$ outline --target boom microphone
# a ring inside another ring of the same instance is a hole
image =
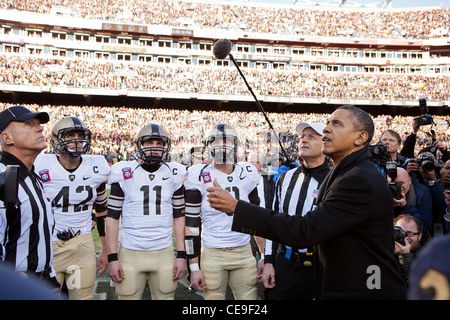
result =
[[[240,69],[236,61],[231,53],[230,54],[232,47],[232,43],[227,39],[220,39],[214,44],[213,49],[213,55],[218,59],[223,61],[228,55],[233,62],[244,81],[248,89],[252,95],[256,103],[260,110],[263,114],[273,134],[277,140],[282,151],[286,159],[289,160],[287,153],[282,145],[280,140],[264,110],[261,104],[258,100],[252,89],[248,83],[244,75]]]
[[[230,53],[232,48],[232,44],[229,40],[225,39],[221,39],[216,42],[213,48],[213,54],[216,58],[221,60],[226,58]]]

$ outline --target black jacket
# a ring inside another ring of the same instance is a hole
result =
[[[232,230],[253,234],[295,247],[309,247],[317,244],[320,261],[319,269],[322,274],[319,291],[321,299],[404,299],[406,295],[406,286],[401,277],[400,270],[394,254],[393,221],[393,200],[384,178],[369,159],[370,155],[366,147],[347,156],[330,173],[321,185],[319,192],[317,208],[303,216],[292,216],[253,206],[245,201],[239,201],[234,214]]]

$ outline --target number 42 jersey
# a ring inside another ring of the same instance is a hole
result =
[[[97,188],[108,180],[110,175],[110,168],[106,160],[103,156],[89,155],[82,155],[82,161],[78,168],[74,171],[70,172],[63,167],[55,154],[40,154],[36,159],[34,164],[36,174],[41,178],[45,190],[52,201],[52,206],[54,210],[55,226],[53,240],[58,240],[56,236],[58,231],[64,231],[72,228],[74,232],[80,231],[81,234],[90,233],[92,228],[92,214],[94,202],[97,198]]]

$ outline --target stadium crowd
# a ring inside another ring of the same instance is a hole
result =
[[[380,38],[394,39],[398,38],[417,39],[446,36],[448,31],[450,13],[448,8],[444,9],[410,9],[399,11],[395,10],[357,10],[317,9],[309,8],[256,6],[251,4],[221,4],[213,3],[165,0],[145,1],[141,0],[123,1],[96,1],[74,0],[40,1],[8,0],[0,0],[0,7],[9,9],[30,11],[49,14],[54,9],[60,7],[67,8],[74,17],[132,23],[167,25],[184,27],[187,23],[202,28],[239,29],[251,32],[256,32],[286,34],[299,34],[317,36]]]
[[[65,116],[75,116],[85,121],[87,127],[91,129],[93,137],[93,147],[91,151],[94,154],[104,155],[110,163],[125,159],[130,159],[135,151],[134,138],[138,129],[149,123],[158,123],[168,130],[172,141],[171,150],[172,160],[188,165],[191,147],[201,145],[210,126],[217,123],[227,123],[233,126],[239,134],[241,147],[238,154],[243,161],[248,153],[259,152],[268,158],[279,151],[278,142],[272,137],[268,126],[262,114],[255,112],[197,111],[166,109],[151,109],[116,107],[48,105],[42,106],[33,104],[24,106],[32,110],[46,110],[50,115],[50,121],[45,126],[45,135],[50,138],[50,132],[54,123]],[[317,122],[325,124],[329,114],[283,113],[267,113],[274,128],[279,134],[285,149],[295,157],[297,152],[298,138],[295,129],[298,123],[306,121]],[[397,116],[393,117],[382,115],[373,118],[376,126],[376,132],[372,143],[379,141],[381,133],[387,129],[392,129],[399,133],[403,142],[412,131],[412,122],[414,117]],[[445,147],[450,151],[450,130],[448,117],[440,116],[433,116],[434,125],[432,129],[436,132],[436,138],[444,143]],[[417,135],[416,152],[431,143],[430,133],[430,126],[425,126],[418,131]],[[0,110],[4,110],[11,105],[7,103],[1,103]]]
[[[150,124],[157,124],[165,128],[169,134],[171,142],[170,163],[181,168],[199,168],[192,165],[192,147],[201,145],[208,134],[210,128],[219,123],[225,123],[232,126],[238,134],[238,161],[250,161],[250,154],[259,153],[262,157],[261,179],[273,179],[274,183],[283,177],[282,173],[305,162],[299,155],[303,151],[297,147],[304,145],[305,133],[300,138],[296,132],[299,123],[306,122],[324,124],[335,114],[303,113],[269,113],[268,117],[290,157],[289,162],[282,158],[277,140],[273,136],[263,115],[257,112],[193,111],[178,109],[152,109],[117,107],[54,105],[44,105],[33,104],[24,106],[32,111],[44,111],[49,121],[43,124],[45,137],[50,141],[52,129],[69,116],[74,116],[83,121],[92,133],[91,154],[102,155],[94,159],[103,161],[104,167],[109,168],[105,160],[114,168],[130,163],[120,161],[140,158],[135,139],[137,131]],[[389,139],[393,133],[400,135],[401,143],[397,137],[398,146],[409,144],[414,158],[407,159],[404,163],[405,157],[396,154],[396,188],[403,193],[399,199],[388,184],[393,197],[395,216],[394,225],[402,228],[403,234],[394,233],[396,243],[395,254],[399,264],[403,280],[408,284],[410,273],[409,268],[422,246],[447,232],[450,225],[448,214],[448,191],[444,191],[448,184],[450,135],[450,118],[442,116],[432,116],[433,121],[432,125],[414,125],[414,117],[380,115],[372,118],[376,127],[372,145],[387,138],[386,146],[395,145]],[[420,153],[427,154],[424,147],[435,146],[434,157],[432,170],[425,169]],[[405,167],[417,176],[412,180],[402,180],[403,174],[409,177]],[[112,253],[107,255],[109,264],[117,260],[117,253]],[[0,103],[0,111],[5,110],[13,105],[7,103]],[[42,147],[38,152],[53,153],[49,143],[46,150]],[[412,221],[417,225],[416,230],[406,229]],[[372,156],[377,152],[370,151],[375,165],[380,158]],[[435,188],[438,192],[433,194],[427,188]],[[92,170],[90,163],[84,162],[88,170]],[[433,143],[432,136],[433,132],[438,143]],[[250,263],[254,262],[249,248]],[[118,176],[126,178],[122,170]],[[69,298],[77,299],[77,295],[71,296],[69,291]],[[415,173],[414,166],[422,168]],[[172,254],[173,247],[169,247],[169,253]],[[140,299],[132,295],[130,299]],[[90,293],[92,289],[87,288],[86,292]],[[90,233],[86,238],[92,240]],[[424,296],[414,298],[423,300]],[[113,272],[108,268],[110,277]],[[43,128],[39,125],[39,134]],[[414,136],[413,145],[410,138]],[[101,236],[106,233],[98,231]],[[7,155],[6,150],[1,155]],[[42,154],[39,156],[54,156]],[[394,179],[389,171],[389,177]],[[62,242],[68,239],[60,238]]]
[[[135,63],[128,62],[114,63],[105,61],[40,58],[12,55],[1,55],[0,60],[0,83],[5,84],[58,87],[89,88],[119,90],[188,93],[247,95],[248,92],[235,68],[228,68],[163,64]],[[291,97],[353,99],[351,98],[391,100],[417,99],[418,96],[426,96],[431,100],[449,100],[450,77],[443,75],[379,74],[368,74],[282,70],[245,69],[246,77],[251,87],[257,88],[256,93],[263,96],[286,96]]]

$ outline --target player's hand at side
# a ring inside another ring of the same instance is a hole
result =
[[[97,262],[97,270],[100,269],[98,273],[98,276],[100,276],[106,271],[108,267],[108,263],[107,254],[105,251],[101,251],[98,257]]]
[[[186,271],[186,260],[183,258],[179,258],[175,259],[173,270],[173,280],[176,281],[180,279],[185,275]]]
[[[213,187],[207,188],[207,200],[212,208],[226,213],[230,215],[234,213],[238,201],[233,197],[229,191],[223,189],[218,183],[216,179],[213,179]]]
[[[108,272],[111,279],[112,280],[115,282],[121,282],[125,277],[121,264],[119,261],[111,261],[108,265]]]
[[[190,275],[191,280],[191,284],[193,288],[199,291],[204,291],[206,288],[206,286],[203,274],[201,270],[199,270],[191,272],[191,277]]]

